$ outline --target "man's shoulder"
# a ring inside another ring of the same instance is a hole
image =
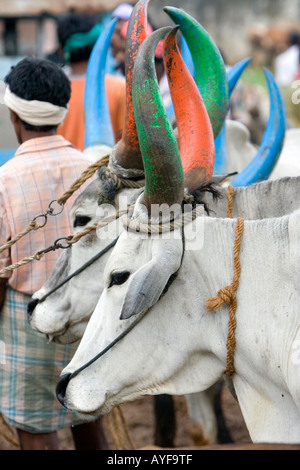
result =
[[[107,74],[105,76],[105,82],[107,86],[115,87],[119,86],[120,87],[125,87],[126,85],[126,81],[125,77]]]

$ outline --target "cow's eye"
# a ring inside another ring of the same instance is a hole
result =
[[[110,282],[109,287],[111,287],[114,285],[120,285],[126,282],[130,274],[129,272],[125,271],[123,272],[116,272],[111,275],[111,279]]]
[[[73,225],[74,228],[78,226],[83,226],[87,225],[87,223],[91,221],[91,217],[85,216],[76,215]]]

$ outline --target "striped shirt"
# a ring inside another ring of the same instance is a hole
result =
[[[61,135],[48,136],[29,140],[20,145],[15,155],[0,168],[0,246],[25,229],[33,218],[46,211],[51,201],[59,198],[93,161],[87,156],[78,151],[66,140]],[[26,235],[9,249],[0,254],[0,269],[5,267],[52,245],[56,239],[70,235],[72,231],[69,218],[70,210],[78,192],[68,200],[62,213],[56,216],[48,216],[47,224],[43,227]],[[60,252],[56,250],[45,254],[41,260],[32,262],[7,273],[1,275],[1,277],[8,277],[8,284],[14,289],[25,294],[31,295],[41,288],[50,275]],[[53,208],[57,213],[61,207],[55,202]],[[38,217],[37,222],[42,225],[43,219]]]

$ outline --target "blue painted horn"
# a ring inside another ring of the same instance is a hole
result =
[[[85,148],[93,147],[99,145],[105,145],[109,147],[113,147],[115,140],[114,134],[111,122],[105,87],[105,69],[107,53],[110,46],[111,37],[113,33],[117,19],[114,19],[106,26],[95,44],[89,60],[86,75],[84,102],[85,134],[85,140],[84,144]]]
[[[279,89],[270,71],[266,69],[264,69],[265,76],[268,87],[270,99],[270,109],[269,118],[263,139],[256,155],[240,174],[235,177],[231,184],[236,187],[239,186],[244,186],[267,179],[272,171],[280,155],[282,148],[285,134],[286,122],[285,106]]]
[[[251,56],[240,61],[230,68],[230,69],[227,74],[228,78],[228,88],[229,96],[231,96],[233,90],[237,82],[245,69],[249,63],[252,60]]]
[[[219,134],[215,140],[215,158],[214,175],[225,175],[227,172],[227,159],[226,136],[226,127],[225,122]],[[229,99],[234,89],[236,84],[244,70],[251,60],[251,58],[247,58],[242,60],[237,63],[227,72],[228,80],[228,87]]]
[[[167,13],[174,23],[179,25],[181,32],[185,39],[192,57],[195,70],[195,81],[205,104],[212,126],[215,139],[221,130],[228,110],[228,84],[227,75],[224,62],[219,50],[213,40],[207,32],[194,18],[184,11],[174,7],[164,7],[164,11]]]

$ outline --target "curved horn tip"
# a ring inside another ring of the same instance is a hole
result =
[[[271,173],[280,155],[284,140],[286,124],[285,121],[285,107],[283,99],[279,89],[272,74],[268,69],[264,68],[265,75],[268,86],[270,97],[270,113],[269,118],[265,132],[257,153],[253,159],[231,183],[234,186],[246,186],[253,183],[267,179]]]

